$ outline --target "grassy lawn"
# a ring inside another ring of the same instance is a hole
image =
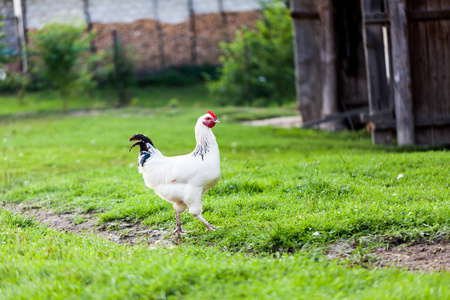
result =
[[[157,147],[166,155],[186,154],[195,148],[194,127],[197,117],[211,108],[222,122],[213,129],[221,149],[222,179],[204,198],[204,217],[218,229],[214,232],[206,232],[203,225],[189,214],[182,214],[182,227],[190,232],[176,248],[151,250],[144,245],[130,247],[113,244],[90,235],[78,236],[45,228],[26,218],[1,212],[0,222],[0,298],[11,299],[68,298],[102,299],[135,298],[235,299],[244,297],[258,299],[308,299],[315,298],[382,299],[449,298],[450,273],[412,273],[395,268],[368,269],[348,263],[328,261],[321,251],[331,243],[343,239],[364,240],[361,251],[379,244],[380,237],[396,237],[403,240],[448,236],[450,221],[449,151],[443,150],[404,149],[373,146],[366,132],[327,133],[313,130],[245,127],[236,120],[292,114],[292,109],[246,109],[217,106],[201,85],[182,89],[157,88],[137,91],[133,106],[118,110],[109,108],[115,100],[113,91],[97,91],[92,98],[80,98],[71,102],[71,109],[99,109],[95,114],[60,114],[56,95],[40,93],[27,95],[26,106],[17,105],[14,98],[0,97],[0,200],[4,203],[30,203],[59,211],[94,212],[101,222],[129,219],[140,220],[149,228],[171,230],[176,225],[172,205],[160,199],[145,186],[136,166],[137,152],[128,153],[130,135],[140,132],[149,135]],[[13,114],[27,111],[35,113],[18,117]],[[176,105],[166,105],[173,98],[177,98]]]

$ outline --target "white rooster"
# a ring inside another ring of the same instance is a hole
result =
[[[151,188],[163,199],[172,203],[175,211],[176,219],[176,228],[173,234],[184,235],[181,226],[180,215],[188,208],[190,213],[203,223],[210,230],[216,229],[201,216],[202,210],[202,196],[218,182],[220,175],[220,163],[219,148],[214,135],[211,129],[216,123],[220,123],[216,116],[210,110],[206,114],[198,118],[195,128],[195,135],[197,144],[194,151],[186,155],[171,157],[164,156],[154,145],[150,138],[142,134],[136,134],[131,137],[129,141],[138,141],[131,146],[130,150],[137,145],[141,146],[138,158],[139,172],[142,173],[146,185]]]

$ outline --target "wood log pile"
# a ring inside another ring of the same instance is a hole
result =
[[[110,49],[113,44],[112,31],[116,29],[121,42],[125,49],[131,47],[132,51],[127,52],[133,56],[138,71],[145,72],[152,72],[160,70],[165,67],[206,63],[219,64],[219,58],[221,54],[219,43],[229,39],[233,40],[235,31],[242,26],[253,28],[255,21],[262,18],[262,12],[254,10],[243,12],[227,12],[223,15],[216,13],[194,15],[195,32],[191,30],[191,20],[176,24],[160,23],[161,32],[159,36],[157,22],[152,19],[144,19],[129,23],[116,23],[112,24],[94,23],[92,28],[97,34],[95,45],[97,49]],[[192,51],[195,51],[195,61],[192,60]],[[191,46],[195,39],[195,49]],[[162,48],[164,57],[160,57]]]

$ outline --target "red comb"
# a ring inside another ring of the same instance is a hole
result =
[[[206,112],[211,115],[214,119],[217,119],[216,115],[211,111],[209,110]]]

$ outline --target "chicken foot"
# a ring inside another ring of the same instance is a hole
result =
[[[182,231],[181,225],[181,221],[180,216],[181,213],[176,210],[175,209],[176,219],[176,228],[174,232],[171,234],[186,235],[186,232]]]
[[[213,230],[217,229],[209,223],[200,215],[196,215],[195,217],[205,225],[208,229],[209,230],[215,231]]]

